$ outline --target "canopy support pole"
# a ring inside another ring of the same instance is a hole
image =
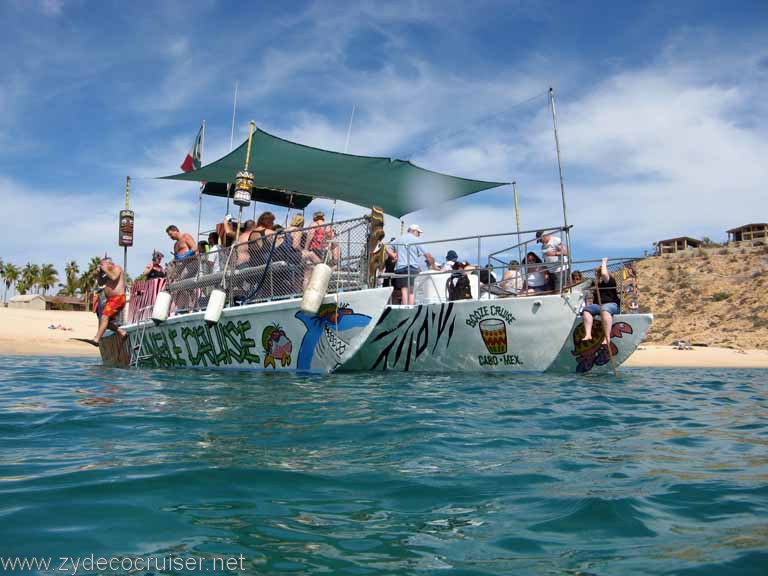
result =
[[[550,106],[553,123],[555,141],[560,183],[561,196],[563,211],[564,231],[567,249],[569,256],[571,252],[568,221],[567,220],[567,212],[564,188],[564,180],[561,160],[560,149],[557,125],[555,103],[555,96],[553,88],[550,86],[549,93]]]
[[[130,182],[130,176],[126,176],[125,193],[125,210],[129,210],[129,204]],[[124,248],[123,267],[125,277],[127,277],[127,244]]]
[[[232,151],[233,147],[235,126],[236,114],[237,100],[238,84],[238,80],[236,80],[235,85],[232,120],[231,125],[230,145],[229,150]],[[229,214],[229,202],[230,198],[229,194],[230,190],[230,186],[228,183],[227,188],[227,199],[226,210],[225,214]]]
[[[522,262],[522,248],[520,232],[521,223],[520,218],[518,199],[518,196],[516,188],[516,181],[513,181],[512,184],[513,189],[514,201],[516,220],[516,224],[518,247],[518,263]]]

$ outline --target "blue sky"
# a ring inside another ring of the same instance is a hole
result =
[[[687,235],[724,239],[726,228],[768,219],[768,102],[768,2],[417,2],[89,2],[78,0],[7,0],[0,4],[0,20],[5,22],[0,65],[0,227],[5,247],[2,259],[20,264],[51,262],[61,271],[67,257],[85,262],[91,255],[117,250],[117,213],[122,206],[125,175],[132,175],[137,241],[129,256],[129,272],[137,275],[154,247],[169,253],[164,228],[169,222],[194,232],[197,226],[196,185],[151,179],[176,172],[203,119],[208,123],[204,164],[228,152],[234,82],[240,80],[236,142],[245,138],[248,119],[278,136],[342,151],[352,105],[357,106],[349,152],[407,158],[422,166],[462,176],[518,182],[523,228],[558,225],[562,218],[553,141],[545,93],[550,84],[556,89],[569,216],[577,258],[640,254],[660,238]],[[421,224],[430,239],[515,228],[511,189],[504,188],[415,213],[405,220]],[[225,214],[224,201],[209,198],[204,204],[204,228]],[[361,212],[353,206],[339,206],[341,217]],[[521,107],[513,104],[540,95]]]

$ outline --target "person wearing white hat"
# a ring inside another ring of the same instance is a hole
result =
[[[395,251],[387,249],[391,256],[396,259],[396,263],[394,273],[401,276],[394,278],[392,283],[395,289],[401,291],[401,304],[415,304],[414,283],[415,277],[421,270],[421,263],[427,261],[434,261],[431,255],[423,250],[420,245],[415,245],[423,233],[422,228],[416,224],[411,224],[408,228],[406,234],[394,242]]]

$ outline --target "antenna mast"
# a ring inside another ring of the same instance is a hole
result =
[[[568,228],[566,203],[565,198],[563,172],[561,160],[560,149],[557,125],[555,103],[555,97],[553,88],[550,87],[549,91],[550,103],[550,107],[553,121],[554,135],[559,174],[561,195],[563,211],[564,228]]]
[[[571,253],[570,232],[567,217],[567,212],[564,188],[564,182],[557,125],[556,115],[554,90],[551,86],[549,90],[550,107],[552,115],[553,124],[559,175],[561,196],[563,212],[564,232],[567,252],[570,258]]]

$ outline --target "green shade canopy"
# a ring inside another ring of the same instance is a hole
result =
[[[407,161],[385,158],[350,155],[314,148],[282,139],[258,129],[254,132],[249,170],[255,175],[254,187],[269,189],[315,197],[341,200],[365,207],[378,206],[386,213],[399,217],[410,212],[437,205],[446,201],[507,184],[503,182],[489,182],[454,177],[420,168]],[[169,179],[221,183],[233,183],[238,171],[244,169],[247,141],[220,159],[197,170],[165,177]]]

